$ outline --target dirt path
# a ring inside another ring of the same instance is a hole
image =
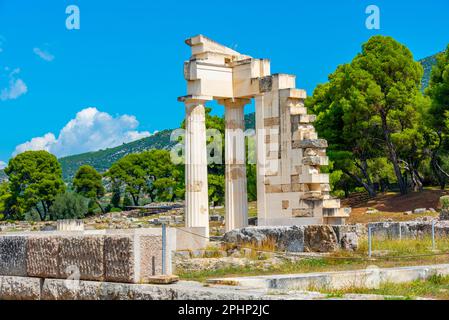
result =
[[[353,206],[351,216],[348,220],[348,223],[364,223],[374,221],[378,221],[383,218],[389,218],[398,221],[413,220],[420,216],[436,215],[437,214],[409,215],[404,215],[404,212],[411,211],[418,208],[437,209],[439,208],[439,199],[441,196],[449,194],[449,190],[444,191],[440,190],[425,190],[422,192],[414,192],[403,196],[395,193],[390,193],[378,195],[376,198],[368,200],[367,202]],[[370,208],[378,209],[379,213],[371,214],[366,214],[366,211]],[[345,205],[346,200],[342,200],[342,204]]]

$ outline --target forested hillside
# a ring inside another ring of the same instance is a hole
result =
[[[424,74],[422,82],[422,88],[423,90],[428,87],[430,79],[430,76],[432,68],[436,63],[436,58],[437,54],[430,56],[423,59],[419,61],[423,67],[424,71]]]

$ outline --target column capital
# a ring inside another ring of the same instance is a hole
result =
[[[218,99],[217,102],[221,105],[225,106],[226,107],[242,107],[246,105],[251,103],[251,99],[245,98],[227,98],[225,99]]]

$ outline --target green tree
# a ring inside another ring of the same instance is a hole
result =
[[[112,194],[110,206],[111,204],[112,208],[120,208],[121,198],[121,188],[120,184],[116,182],[112,182]]]
[[[8,176],[12,201],[11,205],[14,209],[15,214],[23,218],[23,214],[31,209],[35,209],[38,213],[41,220],[45,220],[54,201],[57,195],[65,192],[65,185],[62,179],[62,174],[60,165],[55,156],[45,151],[28,151],[18,155],[10,161],[7,168],[5,168],[5,172]]]
[[[69,219],[80,219],[84,218],[88,210],[88,199],[79,194],[69,192],[67,193],[57,195],[53,204],[50,210],[50,217],[52,220]]]
[[[7,182],[4,182],[0,183],[0,221],[4,216],[9,217],[10,214],[9,211],[11,196],[11,194],[9,188],[9,183]]]
[[[133,205],[137,206],[139,205],[139,201],[146,186],[146,173],[145,169],[142,164],[142,157],[138,154],[130,154],[115,162],[110,168],[105,175],[111,179],[113,184],[114,183],[126,186],[125,187],[125,191],[132,197]]]
[[[126,209],[128,207],[133,205],[133,204],[130,197],[129,197],[128,193],[125,193],[125,195],[123,201],[123,208]]]
[[[145,173],[146,188],[145,191],[152,202],[156,200],[161,201],[172,201],[175,196],[175,191],[177,183],[183,178],[180,174],[179,167],[174,165],[170,157],[170,153],[166,150],[150,150],[140,154],[142,166]]]
[[[171,161],[170,154],[167,150],[151,150],[136,154],[128,155],[114,163],[106,174],[111,180],[113,184],[125,186],[125,191],[130,194],[134,205],[139,205],[140,199],[144,196],[148,197],[151,202],[156,201],[173,201],[179,193],[179,185],[182,184],[183,176],[183,170]]]
[[[401,169],[401,161],[397,150],[398,146],[394,142],[394,135],[409,129],[414,130],[413,121],[417,119],[418,107],[422,95],[420,90],[423,73],[421,64],[415,61],[410,50],[390,37],[374,36],[362,47],[362,53],[355,58],[352,63],[356,69],[360,69],[368,73],[372,81],[366,92],[366,100],[371,110],[379,122],[389,159],[392,163],[401,194],[407,194],[407,184]]]
[[[429,127],[433,129],[434,135],[429,139],[431,145],[433,146],[431,154],[431,167],[442,189],[444,189],[449,177],[448,171],[444,168],[443,161],[444,155],[448,153],[449,147],[448,137],[449,133],[449,45],[445,51],[437,56],[437,63],[432,69],[429,87],[426,91],[426,94],[429,95],[432,101],[429,111],[429,115],[426,119]]]
[[[257,199],[257,170],[256,165],[252,164],[249,164],[245,167],[247,168],[246,173],[247,171],[247,185],[248,201],[256,201]]]
[[[392,165],[401,194],[407,193],[407,183],[402,170],[405,160],[400,158],[398,151],[398,139],[394,135],[407,134],[412,130],[417,130],[416,122],[419,117],[419,104],[423,102],[420,87],[423,70],[420,64],[414,61],[412,54],[407,48],[390,37],[375,36],[362,46],[362,52],[355,57],[350,64],[339,66],[335,72],[329,76],[329,82],[317,87],[312,98],[308,99],[307,104],[318,116],[317,126],[318,132],[330,142],[331,146],[330,150],[335,152],[334,167],[342,171],[363,186],[371,195],[375,195],[374,185],[369,172],[369,160],[386,155]]]
[[[74,188],[75,192],[95,202],[103,213],[106,213],[101,204],[100,200],[105,194],[105,189],[102,182],[102,178],[101,174],[96,171],[92,166],[86,165],[82,165],[78,170],[74,178],[73,183]]]
[[[223,204],[225,199],[224,184],[225,186],[224,176],[222,175],[210,174],[208,176],[208,192],[209,200],[215,205]]]

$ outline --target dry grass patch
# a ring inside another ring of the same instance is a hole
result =
[[[389,299],[395,299],[395,297],[404,297],[401,299],[412,299],[420,297],[445,300],[449,300],[449,276],[434,275],[425,280],[418,280],[406,283],[384,283],[379,286],[379,288],[373,289],[365,288],[349,287],[341,289],[332,290],[326,289],[317,291],[325,293],[333,297],[342,297],[346,294],[374,294],[386,296]]]

